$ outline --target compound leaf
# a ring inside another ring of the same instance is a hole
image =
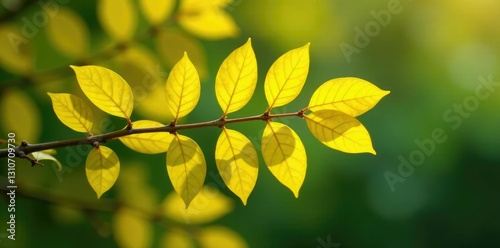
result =
[[[369,134],[365,127],[355,118],[345,113],[334,110],[320,110],[311,113],[305,117],[308,127],[312,133],[320,142],[333,149],[348,153],[361,153],[365,152],[369,153],[376,154],[375,150],[373,149],[371,139]]]
[[[48,35],[48,39],[58,51],[73,58],[82,58],[87,55],[89,46],[89,32],[85,22],[80,16],[69,8],[61,7],[57,13],[57,14],[51,17],[52,19],[48,22],[46,31]]]
[[[109,190],[113,186],[117,179],[120,169],[120,163],[118,158],[114,151],[107,147],[101,145],[99,148],[95,148],[91,150],[87,157],[86,164],[86,173],[87,179],[91,186],[97,194],[97,198],[101,198],[102,194]]]
[[[375,106],[381,99],[383,97],[390,93],[389,91],[385,91],[365,80],[352,77],[344,77],[330,80],[321,85],[314,93],[307,108],[313,111],[324,109],[338,110],[354,117],[358,116],[366,112]]]
[[[153,25],[159,25],[166,20],[172,11],[175,5],[175,0],[165,0],[161,1],[153,0],[140,0],[140,5],[143,12],[147,20]]]
[[[195,35],[203,38],[215,40],[216,39],[221,39],[230,37],[234,37],[239,34],[239,29],[230,15],[224,11],[225,7],[233,1],[221,0],[182,0],[179,9],[179,23],[182,27]]]
[[[121,42],[129,40],[133,37],[137,24],[137,20],[136,15],[135,8],[133,4],[130,0],[99,0],[97,3],[97,12],[98,18],[105,31],[114,39]]]
[[[105,112],[112,115],[125,118],[129,121],[133,108],[134,100],[131,88],[121,76],[109,69],[98,66],[70,66],[75,71],[79,85],[87,97],[99,108]]]
[[[277,107],[285,105],[294,100],[300,93],[308,75],[309,67],[309,50],[310,42],[302,47],[291,50],[286,53],[277,59],[270,68],[266,76],[264,86],[266,98],[269,105],[268,110],[270,110],[274,107]]]
[[[64,93],[47,93],[51,99],[53,108],[56,115],[61,122],[65,125],[74,130],[78,132],[86,132],[91,135],[91,131],[93,124],[93,115],[91,110],[84,101],[80,98],[76,96],[70,94]]]
[[[113,217],[113,229],[116,240],[120,247],[128,248],[143,247],[150,247],[152,239],[153,229],[151,225],[146,218],[148,216],[142,216],[139,212],[132,209],[125,207],[123,207],[116,211]]]
[[[174,192],[173,192],[166,197],[162,204],[162,213],[166,216],[181,223],[192,224],[196,225],[208,223],[218,219],[232,211],[234,208],[234,202],[217,189],[207,186],[205,186],[196,196],[191,203],[188,208],[185,208],[185,204],[180,196]]]
[[[165,152],[167,151],[170,143],[173,138],[173,136],[166,132],[155,132],[149,133],[134,134],[118,138],[122,141],[123,145],[124,144],[131,149],[140,153],[153,154]],[[154,121],[146,120],[140,120],[132,123],[133,127],[137,128],[156,127],[163,126],[163,124]]]
[[[307,159],[305,149],[298,135],[289,127],[283,124],[276,122],[267,122],[267,124],[262,137],[262,150],[264,161],[272,173],[281,183],[287,187],[294,193],[295,197],[298,197],[300,189],[305,178],[307,166]]]
[[[254,52],[251,45],[251,39],[248,39],[247,43],[233,51],[223,62],[217,73],[215,87],[217,100],[223,111],[223,116],[225,116],[229,113],[234,112],[240,109],[249,102],[254,92],[257,82],[257,63]]]
[[[248,198],[256,183],[258,175],[258,159],[256,151],[249,139],[242,134],[236,131],[224,128],[222,128],[222,132],[217,142],[215,154],[216,163],[219,173],[227,186],[234,193],[241,199],[245,206]]]
[[[188,137],[180,135],[175,135],[169,146],[167,154],[167,172],[175,190],[181,197],[184,201],[186,209],[194,198],[202,188],[206,174],[206,163],[205,158],[201,149],[196,142]]]
[[[176,120],[190,113],[196,106],[199,100],[201,92],[201,88],[199,76],[194,66],[185,52],[183,57],[173,68],[168,77],[166,84],[166,92],[168,107],[170,111]]]

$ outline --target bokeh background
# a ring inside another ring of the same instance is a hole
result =
[[[144,94],[132,119],[151,119],[169,123],[165,107],[152,94],[163,89],[149,90],[144,83],[146,78],[164,83],[170,68],[187,49],[203,77],[201,103],[181,122],[188,123],[217,119],[221,113],[214,94],[214,79],[220,64],[228,54],[251,38],[259,65],[259,80],[254,96],[247,106],[230,116],[237,117],[261,114],[266,108],[263,84],[268,67],[284,52],[310,42],[311,67],[305,87],[297,99],[274,112],[293,112],[305,107],[315,89],[328,79],[350,76],[366,79],[382,89],[392,91],[376,107],[358,118],[369,131],[377,154],[347,154],[330,149],[313,138],[304,121],[295,118],[278,120],[292,127],[301,137],[308,154],[307,176],[297,199],[273,177],[261,158],[257,184],[246,206],[222,184],[215,165],[213,153],[219,132],[215,127],[181,132],[195,139],[204,151],[208,166],[206,184],[212,186],[193,218],[203,216],[202,220],[189,226],[172,212],[165,221],[147,217],[137,223],[124,217],[122,206],[133,206],[151,213],[163,212],[162,202],[173,190],[165,170],[165,154],[149,155],[135,153],[117,141],[108,144],[120,157],[122,168],[117,184],[98,201],[85,177],[84,162],[88,147],[58,149],[55,155],[63,165],[63,172],[57,172],[49,161],[44,168],[19,160],[16,169],[19,188],[16,198],[16,242],[6,239],[7,198],[2,196],[0,240],[1,247],[103,247],[126,246],[127,237],[144,233],[148,242],[134,241],[154,248],[173,243],[168,239],[188,240],[193,247],[206,247],[208,237],[221,237],[216,247],[412,247],[500,247],[500,65],[500,2],[492,0],[434,1],[389,0],[363,1],[236,0],[211,2],[223,16],[234,20],[234,25],[199,25],[211,31],[205,32],[181,23],[182,3],[175,3],[173,16],[152,33],[146,32],[150,26],[136,1],[132,2],[137,16],[136,41],[116,46],[117,40],[102,27],[95,1],[1,1],[0,117],[1,140],[13,129],[19,140],[25,139],[32,143],[83,137],[58,122],[46,92],[68,92],[83,97],[69,64],[96,64],[113,69]],[[21,44],[19,53],[13,53],[7,33],[22,29],[41,10],[44,2],[50,2],[78,16],[88,32],[74,31],[71,26],[63,33],[88,41],[87,45],[67,39],[84,50],[63,49],[50,32],[51,22],[36,27],[37,33]],[[97,131],[106,132],[124,127],[124,121],[104,114],[94,107],[94,119],[100,121]],[[259,152],[263,123],[233,124],[253,142]],[[6,159],[2,159],[2,183],[5,188]],[[352,48],[353,54],[342,51],[346,47]],[[434,137],[436,132],[441,133],[439,140]],[[404,159],[410,166],[402,166]]]

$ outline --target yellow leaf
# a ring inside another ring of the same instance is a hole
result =
[[[269,105],[268,110],[272,109],[273,107],[277,107],[285,105],[294,100],[300,93],[308,75],[309,65],[309,43],[305,45],[305,46],[291,50],[286,53],[276,60],[270,68],[267,74],[264,85],[265,93]]]
[[[195,35],[203,38],[215,40],[216,39],[220,39],[237,36],[239,33],[239,29],[230,15],[224,11],[224,8],[233,1],[207,0],[185,0],[181,2],[179,10],[179,25]]]
[[[62,166],[59,160],[56,159],[56,158],[49,154],[44,152],[34,152],[30,154],[34,159],[38,161],[47,160],[53,161],[56,165],[58,169],[58,171],[60,171],[62,170]]]
[[[218,219],[232,211],[234,207],[232,200],[224,195],[224,194],[217,189],[207,186],[206,185],[193,200],[187,209],[185,208],[185,204],[178,194],[173,192],[168,195],[163,202],[162,207],[163,214],[169,218],[175,220],[180,223],[193,224],[193,225],[209,223]]]
[[[120,163],[118,158],[114,151],[107,147],[101,145],[99,148],[95,148],[91,150],[87,157],[86,164],[86,173],[87,179],[91,186],[97,194],[97,198],[101,198],[102,194],[109,190],[113,186],[117,179],[120,169]]]
[[[256,183],[258,175],[258,159],[256,151],[249,139],[242,134],[236,131],[228,129],[223,127],[216,146],[215,156],[217,167],[221,176],[228,188],[240,198],[245,206],[248,198]]]
[[[254,52],[251,45],[251,39],[248,39],[246,44],[232,52],[223,62],[217,73],[215,87],[217,100],[223,111],[224,118],[229,113],[237,111],[247,104],[254,92],[257,82],[257,63]]]
[[[93,117],[91,109],[87,105],[83,100],[76,96],[70,94],[64,93],[56,94],[58,93],[47,93],[51,99],[54,111],[61,122],[65,125],[74,130],[78,132],[86,132],[91,135],[91,131],[93,124]]]
[[[168,106],[170,111],[176,120],[189,114],[196,106],[200,98],[201,88],[199,77],[196,69],[189,59],[186,52],[183,57],[174,67],[170,73],[166,83],[166,93]]]
[[[21,75],[27,75],[32,71],[34,62],[34,53],[32,43],[29,39],[35,35],[30,35],[30,37],[25,36],[19,27],[12,24],[0,24],[0,47],[3,49],[0,53],[0,63],[4,69],[10,72]]]
[[[295,197],[298,197],[300,189],[305,178],[307,166],[307,158],[305,149],[298,135],[289,127],[283,124],[276,122],[268,122],[264,131],[262,139],[262,150],[264,161],[272,173],[281,183],[287,187],[294,193]]]
[[[369,153],[376,154],[372,146],[370,135],[364,126],[355,118],[345,113],[334,110],[320,110],[311,113],[305,117],[309,129],[318,140],[327,146],[333,149],[348,153],[361,153],[365,152]]]
[[[137,24],[136,14],[134,4],[129,0],[99,0],[97,3],[97,12],[98,18],[102,26],[107,33],[112,37],[117,40],[122,42],[124,41],[131,40],[134,34]]]
[[[114,72],[106,68],[98,66],[70,66],[75,71],[79,85],[87,97],[99,108],[105,112],[112,115],[129,119],[134,105],[134,98],[130,87],[122,77]]]
[[[178,30],[170,28],[171,29],[161,29],[156,40],[156,46],[160,54],[168,67],[171,68],[183,57],[184,52],[188,52],[190,59],[197,69],[198,72],[201,79],[205,79],[208,75],[208,71],[206,57],[204,50],[202,46],[199,41],[188,35]]]
[[[119,138],[126,146],[135,151],[148,154],[153,154],[165,152],[167,151],[170,143],[173,138],[173,136],[166,132],[156,132],[154,133],[149,133],[135,134],[122,137]],[[140,120],[132,123],[134,128],[139,128],[156,127],[163,126],[163,124],[154,121],[146,120]]]
[[[130,84],[134,97],[134,111],[149,118],[164,122],[172,120],[172,116],[169,111],[158,111],[158,106],[167,106],[164,88],[165,79],[167,75],[156,55],[152,53],[149,49],[144,46],[138,44],[134,44],[123,52],[116,56],[115,58],[120,68],[120,75]]]
[[[114,215],[112,224],[115,238],[120,247],[128,248],[147,247],[151,246],[153,232],[151,224],[146,220],[146,216],[142,216],[137,212],[131,209],[125,207],[121,207]]]
[[[61,7],[56,15],[51,17],[52,19],[48,22],[46,31],[48,39],[56,49],[60,52],[73,58],[81,58],[87,56],[89,45],[89,32],[86,24],[80,16],[69,8]]]
[[[176,134],[169,146],[167,154],[167,172],[175,190],[181,197],[184,200],[186,209],[190,203],[202,188],[206,174],[206,162],[202,151],[196,142],[188,137]]]
[[[191,239],[190,234],[185,231],[181,229],[174,228],[170,228],[169,230],[164,233],[161,239],[160,243],[160,247],[165,248],[194,248],[193,242]]]
[[[16,135],[16,140],[19,144],[23,140],[34,143],[38,140],[41,129],[41,116],[36,104],[33,102],[32,98],[22,91],[12,88],[5,91],[0,99],[0,124],[5,132],[12,132]]]
[[[314,93],[307,108],[313,111],[323,109],[338,110],[354,117],[358,116],[366,112],[375,106],[379,102],[381,98],[390,93],[391,92],[382,90],[369,82],[362,79],[350,77],[344,77],[330,80],[321,85]]]
[[[237,233],[232,230],[222,226],[212,226],[201,229],[198,237],[199,241],[201,247],[206,248],[218,248],[222,247],[227,248],[246,248],[249,246],[244,239]]]
[[[141,0],[140,3],[141,8],[147,20],[153,25],[159,25],[165,21],[172,11],[175,5],[175,0],[164,0],[160,1],[154,0]]]

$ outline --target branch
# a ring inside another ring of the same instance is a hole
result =
[[[98,146],[99,144],[103,144],[110,140],[134,134],[164,132],[174,133],[180,130],[201,128],[208,127],[222,127],[228,124],[240,122],[254,121],[259,120],[264,121],[268,121],[274,118],[289,117],[304,117],[304,109],[297,112],[278,114],[270,114],[267,112],[261,115],[229,119],[222,118],[215,120],[206,122],[187,124],[176,125],[172,122],[171,124],[157,127],[135,128],[127,126],[125,129],[98,135],[89,136],[85,138],[64,140],[60,141],[55,141],[37,144],[29,144],[28,142],[24,141],[12,151],[12,148],[8,149],[0,149],[0,158],[4,158],[8,157],[9,153],[14,153],[16,157],[22,158],[26,158],[28,154],[34,152],[71,146],[82,145],[87,145]]]

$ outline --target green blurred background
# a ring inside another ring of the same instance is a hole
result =
[[[240,30],[236,37],[218,40],[200,39],[173,23],[173,27],[200,44],[206,57],[207,75],[203,80],[200,104],[183,122],[188,123],[212,120],[221,116],[214,92],[214,78],[221,63],[227,55],[251,37],[259,68],[259,80],[254,96],[247,106],[230,116],[236,117],[260,114],[267,108],[263,87],[264,78],[269,67],[284,52],[311,42],[311,64],[308,78],[303,90],[296,100],[274,112],[293,112],[305,107],[315,89],[328,79],[350,76],[366,79],[382,89],[392,91],[376,107],[359,118],[370,133],[377,155],[361,154],[347,154],[332,150],[315,140],[303,120],[293,118],[278,120],[292,127],[301,137],[308,154],[307,175],[298,199],[272,176],[260,156],[259,178],[246,206],[229,190],[220,183],[213,155],[219,130],[211,128],[181,132],[193,138],[204,149],[208,170],[206,184],[214,186],[233,201],[234,211],[208,224],[225,226],[240,234],[250,247],[500,247],[500,68],[498,58],[500,54],[500,2],[492,0],[436,1],[339,1],[257,0],[251,1],[237,0],[227,5],[225,11],[233,17]],[[0,246],[13,244],[23,247],[112,247],[117,245],[113,237],[109,213],[90,213],[19,195],[17,199],[17,242],[9,242],[5,236],[6,205],[0,209],[1,227]],[[63,79],[40,81],[27,86],[8,70],[0,69],[2,99],[15,89],[26,92],[36,105],[40,118],[40,134],[37,142],[83,137],[61,124],[53,112],[47,92],[69,92],[82,95],[70,70],[66,67]],[[80,163],[74,159],[70,172],[60,175],[50,166],[33,168],[24,161],[17,161],[17,180],[35,193],[39,191],[95,202],[95,195],[85,179],[83,156]],[[157,203],[173,190],[165,170],[165,155],[139,155],[118,142],[108,144],[120,157],[123,172],[134,168],[144,174],[144,181]],[[95,53],[109,41],[96,18],[95,1],[70,1],[66,6],[82,16],[90,31],[91,53]],[[35,50],[35,71],[45,71],[69,65],[75,61],[57,53],[48,43],[44,32],[30,40]],[[265,124],[252,122],[231,126],[248,136],[260,153],[260,138]],[[21,24],[23,16],[30,16],[41,9],[36,3],[4,22]],[[120,178],[119,182],[100,201],[105,201],[128,194],[119,187],[129,183]],[[113,68],[120,74],[126,72],[125,68],[106,60],[92,63]],[[55,156],[64,164],[71,150],[62,147]],[[158,56],[157,49],[151,39],[139,42]],[[155,226],[153,246],[158,246],[162,227]],[[126,125],[122,120],[111,118],[114,131]],[[358,51],[347,56],[341,49],[348,44]],[[432,141],[434,132],[443,132],[444,142]],[[376,20],[384,13],[391,13],[389,18],[385,24]],[[147,22],[140,16],[139,29],[145,30]],[[492,83],[490,89],[480,88],[490,78]],[[4,14],[10,13],[5,6],[13,1],[3,1]],[[169,66],[162,63],[164,80]],[[359,39],[359,30],[367,37],[362,43]],[[134,118],[155,118],[135,113]],[[411,163],[403,169],[401,158]],[[2,140],[8,131],[2,128]],[[418,143],[428,144],[423,149]],[[94,119],[106,118],[103,114]]]

